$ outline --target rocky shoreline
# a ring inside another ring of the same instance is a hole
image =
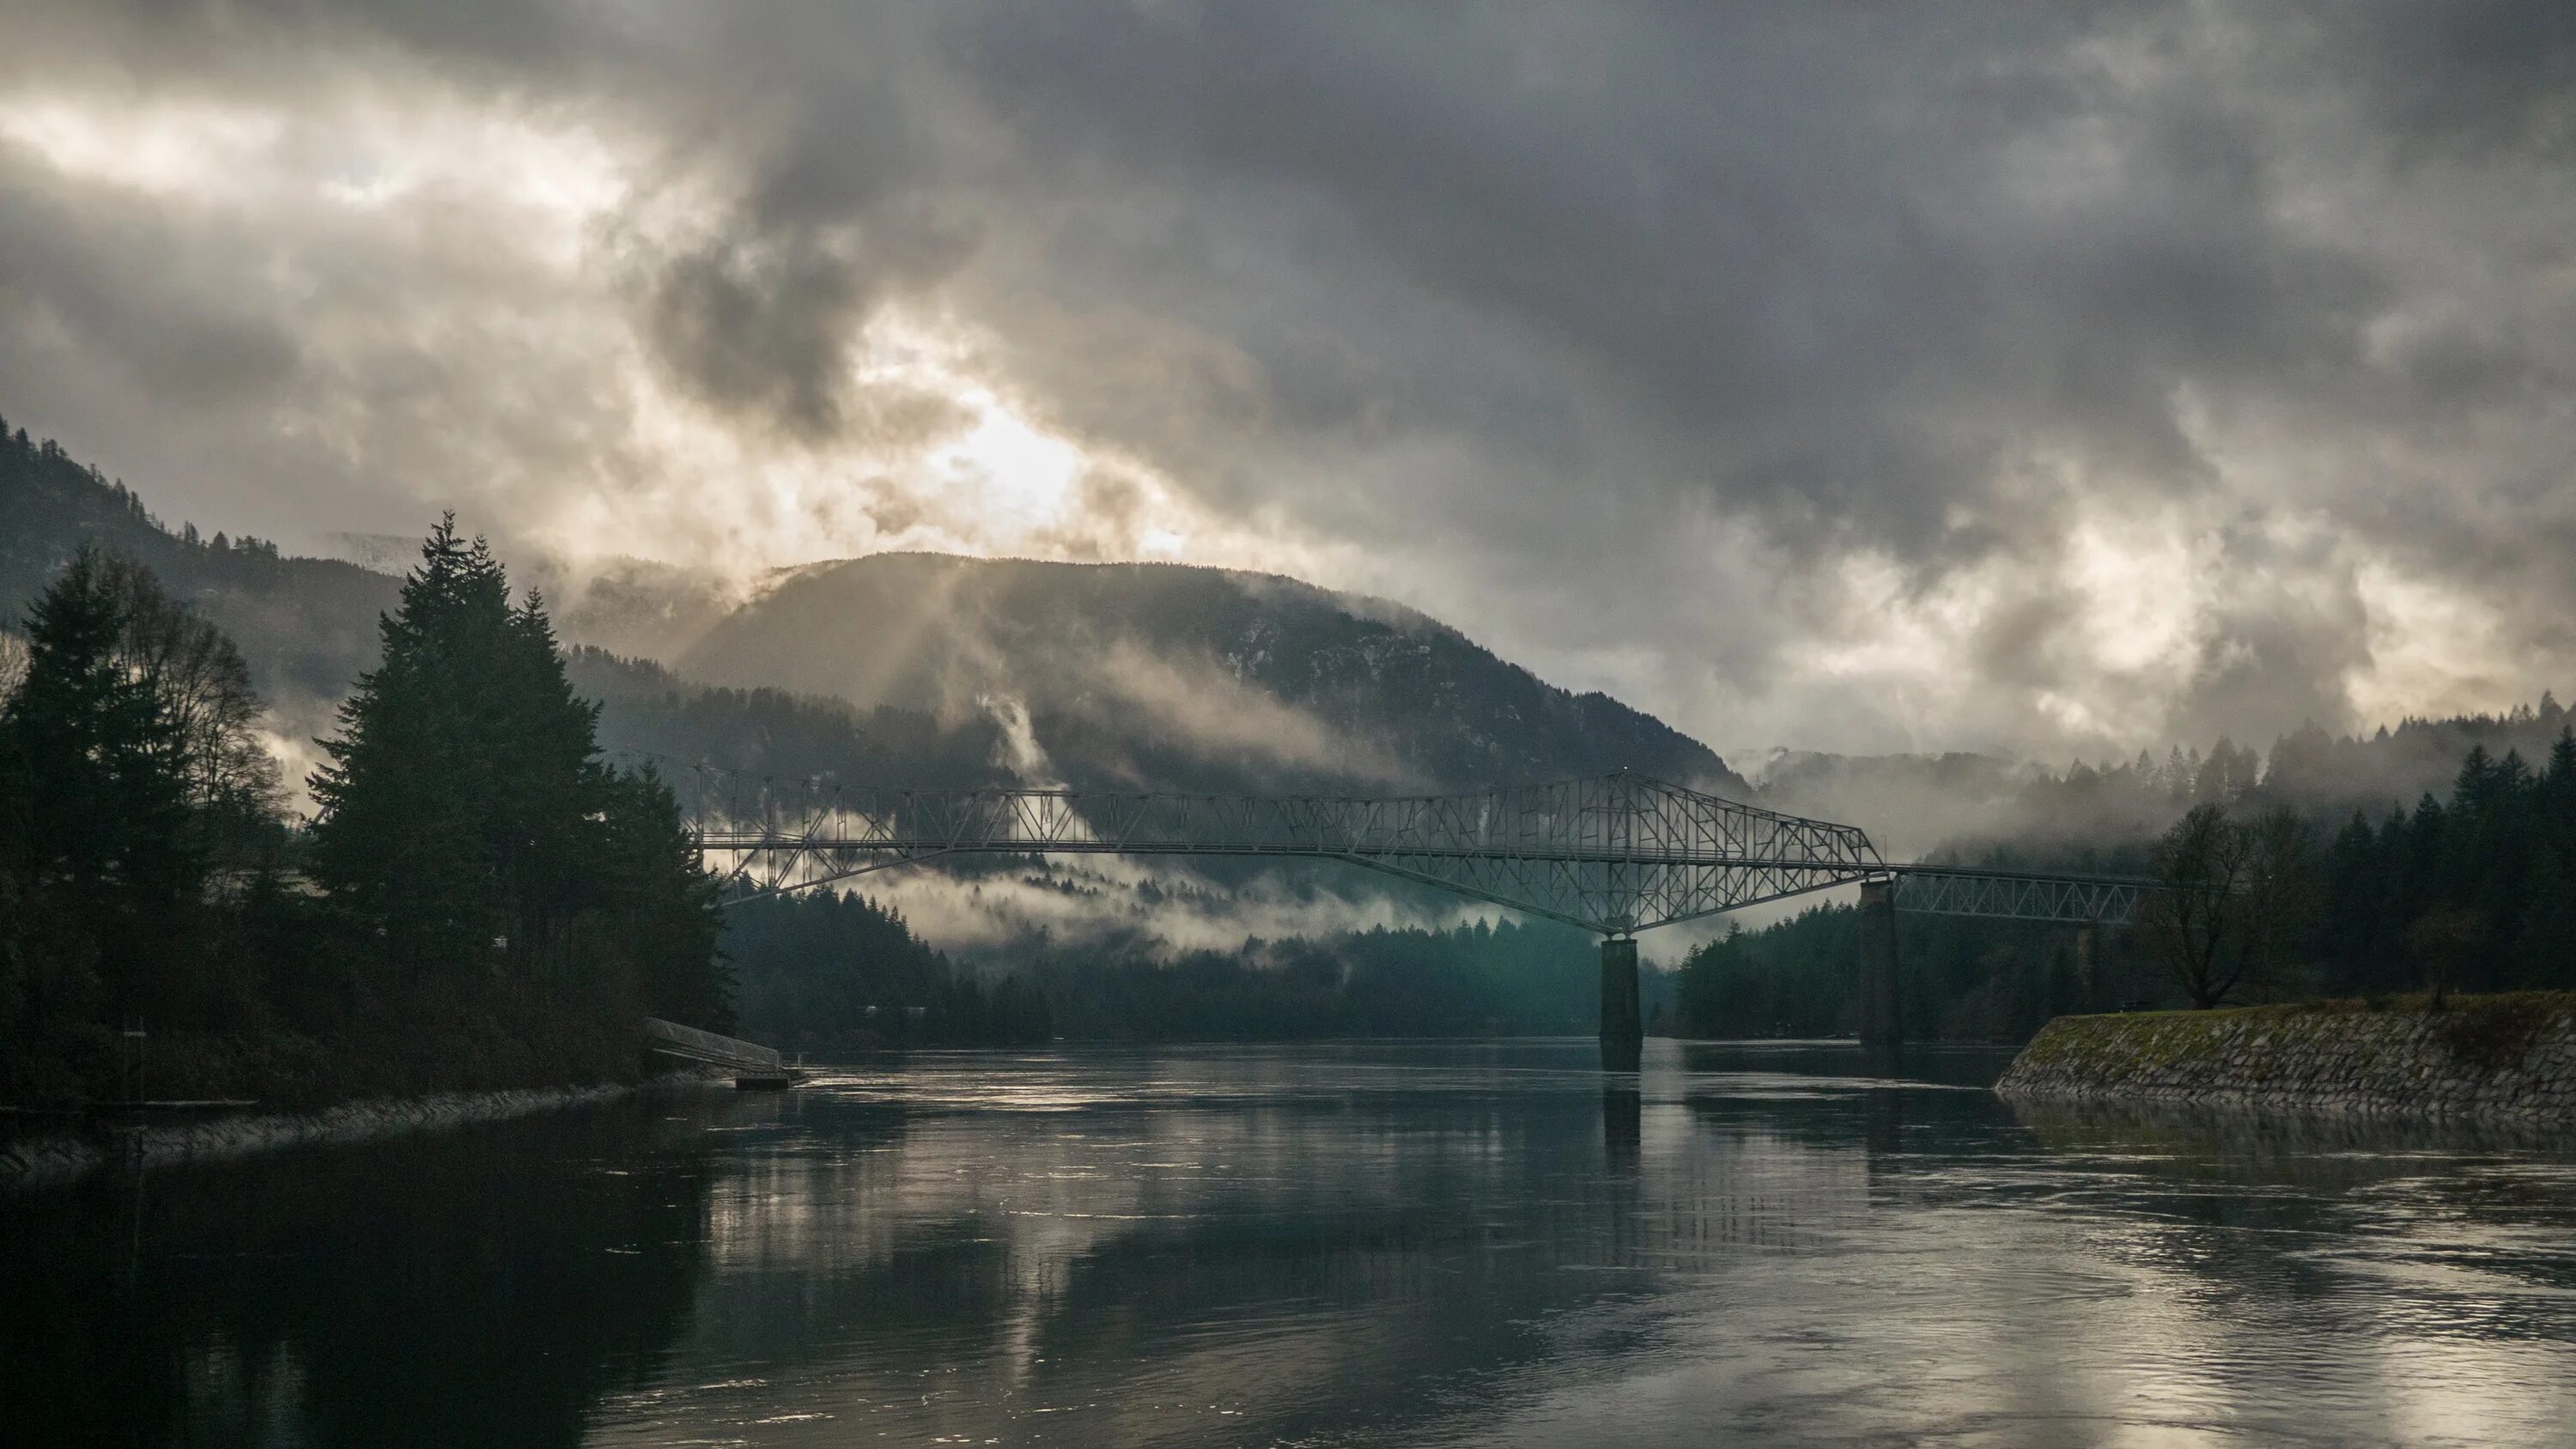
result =
[[[2349,1001],[2240,1009],[2066,1017],[2053,1021],[2020,1053],[1997,1084],[1997,1093],[2016,1099],[2252,1105],[2374,1116],[2474,1117],[2551,1124],[2576,1123],[2576,993],[2516,993],[2482,997],[2455,997],[2437,1011],[2422,997],[2380,1002]]]
[[[655,1078],[645,1083],[450,1093],[359,1101],[310,1112],[239,1114],[190,1121],[140,1124],[93,1122],[76,1131],[34,1134],[0,1142],[0,1191],[61,1185],[118,1162],[154,1167],[235,1158],[291,1146],[357,1142],[494,1121],[609,1100],[639,1091],[703,1085],[707,1078],[687,1074]]]

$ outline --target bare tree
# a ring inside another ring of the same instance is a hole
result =
[[[281,792],[279,767],[256,732],[264,707],[253,687],[246,663],[228,635],[172,598],[146,566],[118,556],[108,561],[110,576],[122,600],[125,623],[118,650],[125,668],[149,685],[166,715],[176,756],[171,762],[220,849],[242,828],[274,814]]]
[[[2231,818],[2223,805],[2212,802],[2193,807],[2158,840],[2150,856],[2150,871],[2160,886],[2139,903],[2140,926],[2196,1009],[2215,1007],[2241,986],[2262,980],[2288,959],[2314,916],[2317,892],[2312,831],[2296,814],[2280,809],[2248,822]]]
[[[2238,935],[2238,892],[2246,866],[2243,837],[2220,804],[2204,803],[2191,808],[2155,843],[2149,869],[2161,888],[2145,894],[2139,905],[2140,924],[2153,947],[2197,1010],[2217,1005],[2234,987],[2242,970],[2230,953],[2231,938]]]

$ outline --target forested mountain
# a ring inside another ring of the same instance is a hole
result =
[[[944,721],[991,721],[1012,773],[1032,783],[1209,790],[1435,791],[1533,782],[1630,768],[1678,783],[1743,796],[1749,787],[1704,745],[1606,696],[1557,690],[1421,613],[1279,577],[1181,565],[1052,563],[896,553],[803,569],[724,620],[674,662],[680,674],[719,685],[775,687],[875,707],[925,708]]]
[[[253,538],[201,535],[192,524],[169,528],[147,511],[141,495],[71,458],[52,442],[0,426],[0,621],[15,621],[85,542],[130,558],[148,567],[173,598],[226,632],[240,648],[258,690],[280,707],[335,702],[378,657],[377,617],[395,605],[399,579],[338,561],[283,556],[274,544]]]
[[[1420,613],[1268,576],[1168,565],[1076,565],[894,554],[795,570],[736,607],[699,580],[612,569],[605,594],[555,617],[596,620],[625,654],[574,643],[562,657],[567,688],[597,706],[597,744],[664,762],[684,795],[699,763],[757,774],[938,787],[1032,784],[1198,790],[1404,791],[1461,789],[1629,769],[1742,797],[1756,792],[1704,746],[1609,698],[1556,690]],[[890,912],[862,905],[742,918],[747,1009],[776,1024],[832,1002],[944,1012],[919,1040],[990,1036],[976,993],[1016,970],[1056,1000],[1056,1024],[1091,1035],[1344,1031],[1418,975],[1399,1017],[1429,1031],[1566,1029],[1591,993],[1588,944],[1549,927],[1507,936],[1457,929],[1452,900],[1356,873],[1212,862],[1190,875],[990,861],[886,880],[890,900],[934,927],[938,959]],[[2389,989],[2420,975],[2437,923],[2532,980],[2560,971],[2568,860],[2566,711],[2547,697],[2504,715],[2409,721],[2354,739],[2305,728],[2260,751],[2230,742],[2060,770],[1984,756],[1774,756],[1758,786],[1763,804],[1864,825],[1888,855],[2127,873],[2145,869],[2154,837],[2194,804],[2296,813],[2315,830],[2331,908],[2304,966],[2319,987]],[[396,605],[400,581],[347,563],[282,557],[273,544],[166,527],[123,485],[20,432],[0,432],[0,627],[24,628],[28,605],[86,544],[144,566],[175,603],[236,641],[249,688],[280,710],[272,732],[298,744],[330,730],[330,710],[381,657],[378,618]],[[2119,1004],[2163,989],[2134,943],[1990,922],[1908,923],[1906,969],[1923,1031],[1970,1036],[2023,1034],[2052,1010]],[[1849,1025],[1847,919],[1830,909],[1701,951],[1679,1016],[1701,1031],[1828,1030]],[[883,956],[885,981],[818,978],[798,964],[814,930],[853,971]],[[907,1033],[842,1021],[812,1026],[812,1041],[905,1040]],[[2459,763],[2475,747],[2498,773],[2491,788]],[[1421,929],[1371,933],[1368,922],[1411,918]]]
[[[1891,860],[1936,854],[1977,857],[2000,850],[2025,863],[2074,864],[2079,857],[2136,851],[2190,804],[2217,800],[2257,808],[2286,807],[2319,821],[2336,822],[2358,810],[2373,817],[2449,790],[2464,758],[2475,747],[2498,759],[2513,751],[2534,762],[2547,757],[2572,717],[2548,692],[2539,701],[2498,714],[2408,719],[2362,736],[2334,736],[2313,724],[2275,739],[2268,753],[2221,736],[2204,753],[2178,745],[2128,761],[2076,762],[2062,769],[1980,754],[1858,756],[1781,751],[1768,760],[1755,779],[1760,800],[1772,808],[1861,825]]]

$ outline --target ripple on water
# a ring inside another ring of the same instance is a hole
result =
[[[26,1198],[0,1208],[1,1321],[84,1325],[76,1335],[11,1332],[20,1414],[85,1414],[126,1442],[832,1444],[857,1441],[1150,1444],[2565,1443],[2576,1417],[2576,1152],[2524,1133],[2237,1116],[2009,1108],[1972,1084],[1983,1057],[1927,1058],[1922,1083],[1867,1076],[1851,1048],[1653,1044],[1634,1093],[1605,1092],[1587,1042],[950,1054],[829,1073],[804,1090],[575,1113],[476,1133],[305,1153]],[[79,1342],[127,1342],[129,1353],[74,1357]]]

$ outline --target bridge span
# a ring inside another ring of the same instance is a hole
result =
[[[1876,1043],[1902,1040],[1894,913],[1900,910],[2087,924],[2125,924],[2153,883],[2142,879],[2006,871],[1885,861],[1861,828],[1770,811],[1628,772],[1502,790],[1413,797],[1238,796],[1048,789],[914,790],[842,785],[828,780],[782,782],[684,766],[673,782],[691,802],[691,825],[704,858],[749,896],[795,891],[914,862],[961,854],[1233,856],[1337,860],[1601,934],[1604,1066],[1633,1071],[1642,1045],[1635,938],[1642,931],[1840,886],[1861,887],[1863,1038]]]

